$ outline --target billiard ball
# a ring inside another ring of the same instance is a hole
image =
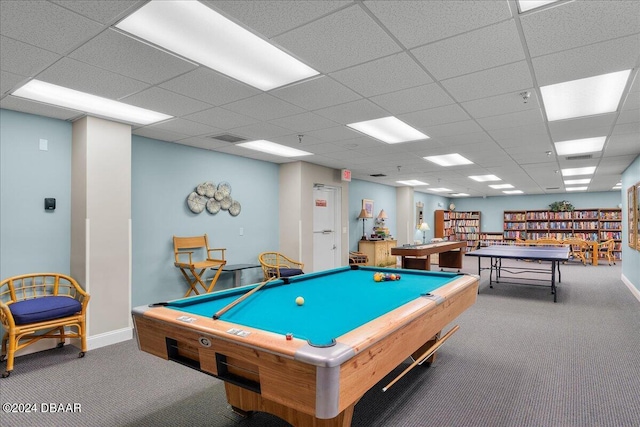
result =
[[[304,303],[304,298],[300,296],[298,296],[295,300],[295,301],[298,306],[302,306]]]
[[[401,279],[401,275],[400,274],[396,274],[396,280],[400,280]]]

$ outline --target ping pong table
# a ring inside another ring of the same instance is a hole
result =
[[[557,302],[556,281],[556,270],[558,275],[558,284],[561,280],[560,263],[569,259],[570,248],[567,246],[527,246],[505,245],[496,245],[481,248],[465,254],[467,256],[474,256],[478,258],[478,275],[481,276],[481,270],[490,270],[489,285],[493,289],[493,282],[500,283],[501,278],[511,279],[515,279],[517,276],[504,276],[503,272],[513,275],[528,273],[550,275],[550,280],[551,292],[554,296],[554,302]],[[512,265],[502,266],[502,259],[526,260],[550,262],[550,268],[534,268],[531,264],[524,266]],[[482,268],[481,263],[482,258],[490,258],[490,266]],[[502,282],[504,283],[527,284],[536,284],[527,282]],[[521,280],[538,280],[540,279],[522,278],[521,276]]]

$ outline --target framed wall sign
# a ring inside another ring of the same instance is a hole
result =
[[[371,218],[373,218],[373,213],[374,201],[369,199],[362,199],[362,209],[363,209],[367,212],[367,216]]]

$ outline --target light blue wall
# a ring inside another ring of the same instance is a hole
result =
[[[622,185],[623,223],[622,257],[623,261],[622,266],[622,273],[635,287],[640,293],[640,247],[637,251],[629,247],[628,236],[628,216],[627,189],[633,186],[640,181],[640,156],[638,156],[630,166],[623,172],[621,181]]]
[[[349,187],[349,250],[353,251],[358,250],[358,243],[362,236],[363,227],[362,220],[357,219],[362,208],[362,199],[370,199],[374,201],[374,217],[376,217],[383,208],[388,217],[385,223],[393,237],[396,233],[396,192],[395,187],[359,180],[351,180]],[[365,219],[365,231],[368,237],[371,234],[375,223],[374,219]]]
[[[532,195],[500,197],[450,199],[456,206],[456,211],[481,211],[481,232],[503,232],[503,211],[508,210],[541,210],[548,209],[550,204],[556,201],[567,200],[577,209],[594,208],[617,208],[621,202],[620,192],[613,191],[609,192],[562,194]]]
[[[430,230],[425,233],[426,242],[429,242],[434,236],[434,228],[435,224],[434,217],[434,211],[439,210],[448,209],[449,203],[449,199],[445,197],[419,192],[414,192],[414,203],[422,202],[424,204],[423,213],[423,220],[430,226]],[[413,239],[422,241],[423,237],[423,232],[416,230],[416,233]]]
[[[16,275],[37,272],[57,272],[69,274],[70,268],[71,152],[71,123],[59,120],[1,109],[0,114],[0,279]],[[44,201],[46,197],[56,198],[56,210],[44,211]],[[42,152],[39,148],[40,139],[48,140],[48,150]]]
[[[210,246],[226,248],[227,264],[256,263],[260,252],[279,249],[278,216],[278,190],[279,168],[277,164],[260,161],[134,136],[132,140],[132,197],[133,269],[132,302],[134,306],[182,297],[188,288],[179,270],[174,266],[172,235],[184,236],[208,234]],[[225,210],[211,216],[206,210],[198,215],[193,213],[187,208],[186,199],[198,184],[206,181],[219,182],[226,181],[231,184],[233,199],[240,201],[242,208],[240,215],[233,217]],[[255,282],[263,276],[259,269],[243,271],[243,281]],[[217,283],[216,290],[229,287],[233,279],[232,274],[226,272]],[[241,227],[244,235],[240,235]]]

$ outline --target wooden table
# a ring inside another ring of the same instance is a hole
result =
[[[378,267],[351,266],[271,281],[215,320],[213,315],[257,285],[250,285],[133,309],[133,316],[139,348],[158,357],[171,360],[224,380],[228,402],[236,412],[262,411],[271,413],[298,427],[345,427],[350,425],[355,405],[365,393],[412,355],[421,360],[429,355],[434,340],[442,343],[451,332],[440,337],[441,330],[477,301],[478,277],[464,274],[394,269],[384,270],[402,276],[400,281],[375,282],[373,277]],[[412,387],[410,380],[405,377],[393,387]],[[304,305],[296,305],[296,296],[304,296]]]
[[[466,241],[444,241],[420,245],[410,245],[399,247],[395,247],[391,249],[391,255],[401,256],[401,260],[402,268],[424,270],[430,270],[430,255],[439,253],[438,266],[442,268],[452,268],[461,269],[463,265],[463,258],[466,248]]]

